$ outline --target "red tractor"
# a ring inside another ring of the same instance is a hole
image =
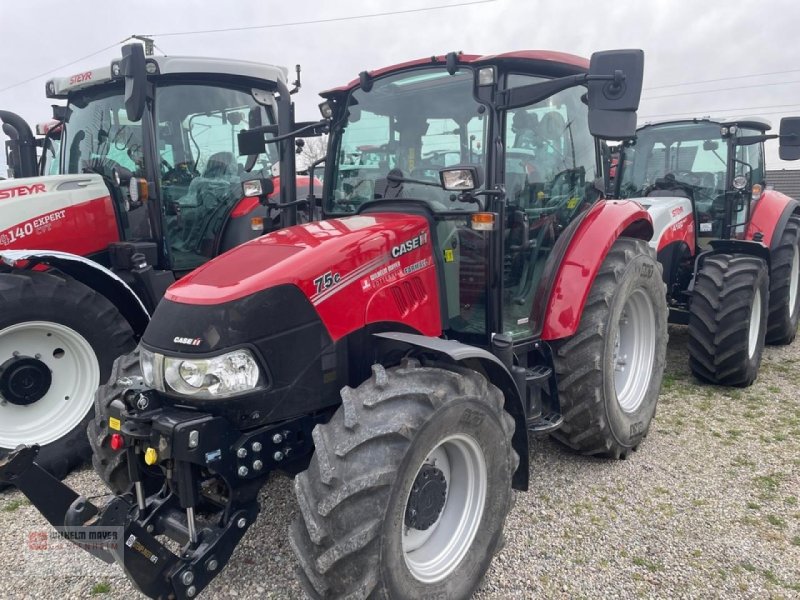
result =
[[[25,121],[10,112],[0,111],[3,128],[10,138],[9,156],[17,178],[0,182],[0,457],[23,442],[41,444],[40,464],[59,477],[91,454],[84,430],[92,416],[93,392],[109,377],[114,359],[134,349],[165,289],[179,277],[221,253],[278,226],[277,211],[267,212],[259,199],[279,184],[264,183],[269,189],[259,190],[253,164],[267,170],[281,162],[284,198],[295,197],[294,146],[289,142],[262,154],[238,158],[236,135],[243,129],[262,126],[282,135],[294,128],[292,103],[283,68],[241,61],[179,57],[145,57],[139,45],[123,48],[124,59],[111,65],[46,83],[47,97],[66,100],[66,106],[54,106],[55,121],[37,142]],[[37,146],[43,149],[37,164]]]
[[[756,379],[765,342],[772,344],[790,344],[796,335],[800,310],[800,204],[795,200],[766,187],[763,141],[779,137],[782,160],[800,159],[800,118],[783,118],[779,135],[769,135],[770,123],[759,119],[717,121],[706,118],[666,122],[642,126],[635,140],[624,143],[619,161],[617,181],[621,197],[634,197],[649,210],[656,230],[650,245],[657,251],[667,289],[671,323],[688,324],[690,367],[697,378],[716,384],[748,386]]]
[[[553,52],[526,51],[487,56],[453,53],[362,73],[356,81],[323,94],[322,114],[331,131],[321,204],[325,219],[276,231],[227,252],[171,286],[158,306],[136,352],[118,360],[109,383],[97,391],[97,418],[90,428],[97,470],[116,495],[102,509],[45,474],[35,463],[37,447],[24,447],[0,463],[0,479],[19,487],[54,525],[118,529],[122,543],[86,549],[104,560],[119,562],[138,589],[152,598],[193,598],[219,573],[260,510],[257,494],[273,470],[294,474],[299,516],[289,529],[303,587],[314,598],[467,598],[477,588],[499,546],[514,491],[529,487],[529,437],[550,432],[573,449],[591,455],[623,459],[643,442],[654,416],[665,360],[667,333],[666,292],[650,240],[653,220],[637,202],[600,199],[601,139],[634,136],[644,57],[639,49],[596,53],[591,60]],[[381,147],[388,164],[379,178],[364,170],[357,176],[343,159],[365,145]],[[265,136],[256,128],[239,135],[240,153],[263,152]],[[173,553],[157,536],[167,536],[183,546]]]

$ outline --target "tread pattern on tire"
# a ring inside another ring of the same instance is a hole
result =
[[[510,447],[515,425],[512,417],[503,410],[503,394],[482,376],[468,369],[449,366],[448,370],[420,366],[416,360],[406,360],[401,367],[386,369],[380,365],[373,365],[371,379],[356,388],[343,388],[342,393],[344,408],[336,413],[329,423],[316,426],[313,432],[316,450],[308,470],[295,477],[295,491],[298,499],[299,515],[289,528],[290,543],[299,562],[298,577],[305,591],[313,598],[359,599],[388,597],[381,583],[376,553],[369,551],[379,540],[383,517],[398,465],[416,432],[434,411],[449,399],[461,397],[488,398],[498,412]],[[514,470],[520,460],[512,449]]]
[[[600,456],[618,459],[627,457],[632,449],[616,444],[610,432],[610,426],[603,410],[603,369],[602,360],[607,332],[606,317],[626,266],[634,257],[646,253],[656,261],[655,251],[645,241],[629,238],[620,238],[613,245],[602,265],[589,292],[578,329],[572,337],[552,343],[553,355],[558,384],[558,391],[562,409],[563,425],[551,435],[567,446],[586,455]],[[660,282],[662,269],[661,264],[657,262]]]
[[[97,328],[103,330],[105,339],[115,356],[130,351],[135,345],[132,328],[116,308],[107,298],[85,285],[54,270],[44,272],[36,271],[15,270],[0,274],[0,306],[29,306],[33,303],[52,303],[57,312],[73,309],[92,316]],[[91,454],[91,448],[87,440],[86,429],[93,417],[93,410],[89,412],[78,426],[62,438],[44,447],[36,461],[56,478],[63,479],[68,473],[88,460]],[[108,375],[108,371],[104,372],[101,359],[101,383]],[[6,451],[0,449],[0,457]]]
[[[139,348],[132,352],[118,357],[114,362],[109,380],[100,386],[95,395],[94,419],[88,425],[87,434],[92,453],[91,459],[95,471],[112,492],[118,495],[127,492],[131,486],[127,468],[126,453],[113,451],[110,446],[110,439],[111,433],[108,422],[109,408],[112,401],[122,397],[122,394],[127,388],[119,383],[120,378],[141,376],[139,361]]]
[[[696,276],[690,314],[688,351],[690,368],[697,377],[708,382],[722,385],[741,386],[752,383],[743,367],[748,361],[748,339],[751,302],[741,302],[741,295],[749,291],[760,274],[766,270],[766,264],[762,259],[747,255],[716,254],[706,258]],[[768,298],[762,298],[762,303],[768,302]]]
[[[788,305],[791,270],[793,256],[796,251],[800,251],[800,216],[791,216],[787,222],[778,245],[771,253],[770,294],[766,338],[766,343],[778,345],[790,344],[795,338],[797,328],[798,314],[792,320],[791,315],[792,307]]]

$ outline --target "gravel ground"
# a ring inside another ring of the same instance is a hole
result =
[[[656,420],[643,447],[626,461],[607,461],[579,457],[546,438],[531,446],[532,491],[517,494],[517,503],[506,524],[507,545],[497,557],[475,599],[526,598],[800,598],[800,400],[794,387],[800,385],[800,341],[788,348],[767,348],[758,382],[749,389],[717,388],[698,384],[688,372],[685,328],[672,327],[668,365]],[[16,492],[0,494],[0,598],[137,598],[118,568],[105,565],[73,550],[28,550],[29,535],[47,530],[45,520]],[[226,569],[203,594],[202,598],[303,598],[292,576],[295,562],[284,533],[296,510],[289,478],[276,477],[264,488],[260,521],[250,530]],[[102,485],[89,469],[70,475],[69,483],[86,494],[102,493]]]

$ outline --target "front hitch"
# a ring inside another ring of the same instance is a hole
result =
[[[35,462],[39,446],[21,446],[0,461],[0,482],[15,485],[56,529],[62,536],[101,560],[118,563],[137,589],[150,598],[161,600],[180,600],[192,598],[205,588],[227,563],[235,548],[260,511],[255,500],[233,506],[229,504],[216,519],[210,519],[206,525],[192,533],[195,524],[188,524],[185,510],[177,496],[165,487],[144,500],[144,511],[132,494],[116,496],[100,508],[52,476]],[[179,557],[157,539],[157,535],[164,535],[185,545]]]

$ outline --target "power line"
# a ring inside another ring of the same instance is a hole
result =
[[[748,111],[765,109],[778,108],[800,107],[800,104],[785,104],[781,105],[772,105],[732,108],[706,109],[702,111],[695,111],[689,110],[680,112],[649,115],[642,116],[641,118],[654,118],[675,116],[684,115],[693,115],[701,112],[704,114],[714,114],[728,112]]]
[[[498,0],[472,0],[472,1],[410,9],[331,18],[271,24],[213,29],[207,30],[194,30],[146,34],[150,36],[162,37],[207,34],[240,31],[266,29],[297,26],[374,18],[388,16],[423,12],[496,2]]]
[[[661,85],[643,88],[645,90],[652,90],[701,84],[706,83],[713,83],[725,81],[775,75],[800,72],[800,69],[791,69],[782,71],[768,72],[745,75],[733,76],[704,80],[699,80],[688,82]]]
[[[738,86],[727,88],[717,88],[710,90],[691,91],[657,96],[650,96],[641,98],[644,99],[650,100],[675,97],[689,95],[714,93],[724,91],[735,91],[748,88],[764,87],[800,83],[800,80],[793,80],[791,81],[787,81],[768,83],[764,83]]]
[[[36,75],[3,88],[0,88],[0,93],[2,93],[48,75],[91,57],[111,49],[119,44],[115,43],[100,49],[96,51],[59,66],[55,68]]]

